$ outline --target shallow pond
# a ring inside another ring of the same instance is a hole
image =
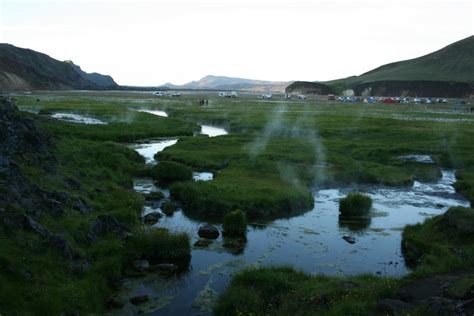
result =
[[[422,222],[425,218],[445,212],[448,207],[458,205],[469,206],[469,202],[454,192],[453,185],[455,178],[454,173],[443,169],[441,180],[431,183],[415,182],[413,186],[408,188],[394,188],[366,186],[327,189],[314,192],[315,207],[304,214],[290,218],[280,219],[267,223],[253,223],[248,227],[247,237],[248,241],[243,251],[239,253],[225,248],[222,236],[205,247],[193,246],[191,262],[188,271],[181,275],[166,280],[167,285],[156,289],[156,283],[135,280],[128,293],[132,295],[146,294],[153,298],[167,297],[166,304],[160,304],[158,309],[146,310],[152,315],[184,315],[209,313],[213,298],[227,286],[236,271],[252,266],[290,265],[308,273],[320,273],[336,275],[347,275],[363,273],[371,273],[383,276],[399,276],[408,273],[401,251],[401,235],[404,225]],[[340,221],[339,216],[339,199],[355,190],[363,192],[371,196],[374,202],[371,216],[362,221]],[[190,236],[193,245],[199,240],[197,233],[203,222],[188,218],[183,211],[179,211],[170,216],[166,216],[153,226],[180,232],[187,232]],[[159,190],[150,180],[140,179],[135,182],[135,189],[140,192]],[[160,211],[159,204],[145,207],[144,212]],[[138,313],[139,309],[127,303],[128,313]],[[354,244],[349,243],[342,238],[350,236],[356,240]],[[162,190],[168,197],[169,192]],[[221,225],[215,224],[221,231]]]
[[[157,110],[140,109],[137,111],[142,112],[144,112],[159,116],[164,117],[168,117],[168,115],[165,111]]]
[[[201,130],[200,134],[204,135],[208,135],[210,137],[214,137],[223,135],[227,135],[228,133],[225,129],[218,127],[207,125],[201,125]]]
[[[84,124],[99,125],[103,125],[107,124],[107,122],[99,120],[100,119],[93,118],[78,114],[68,113],[55,113],[50,116],[53,118],[64,121],[74,123]]]
[[[138,152],[138,153],[144,157],[146,162],[152,164],[157,163],[154,159],[154,155],[158,152],[162,151],[167,147],[171,146],[177,143],[178,139],[170,139],[166,140],[151,141],[137,144],[131,144],[131,148]]]

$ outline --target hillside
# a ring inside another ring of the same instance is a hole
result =
[[[286,87],[285,92],[288,93],[294,93],[313,94],[317,94],[321,95],[334,93],[334,90],[330,87],[324,84],[315,82],[297,81],[293,82],[293,83]]]
[[[0,44],[0,90],[18,90],[51,89],[104,89],[117,87],[117,85],[110,76],[106,76],[96,73],[89,74],[82,71],[80,67],[70,62],[62,62],[52,58],[45,54],[37,52],[33,50],[20,48],[9,44]]]
[[[220,76],[208,75],[196,81],[192,81],[183,85],[175,85],[168,83],[162,86],[174,89],[198,89],[206,90],[210,89],[215,90],[241,90],[258,92],[269,91],[283,92],[286,86],[292,82],[268,81],[256,80],[240,78]]]
[[[323,82],[332,87],[339,92],[345,89],[351,88],[355,90],[362,91],[372,88],[380,92],[385,91],[390,94],[412,94],[420,96],[427,95],[431,95],[434,85],[441,95],[453,97],[452,87],[454,82],[460,82],[465,84],[462,87],[456,86],[457,92],[460,97],[468,96],[473,93],[474,75],[474,36],[470,36],[427,55],[408,60],[396,62],[384,65],[358,76],[353,76],[341,79]],[[427,82],[430,92],[424,89],[425,85],[420,85],[420,81]]]

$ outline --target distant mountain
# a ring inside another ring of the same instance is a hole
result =
[[[267,91],[284,92],[286,86],[292,82],[269,81],[255,80],[240,78],[208,75],[199,80],[190,82],[183,85],[175,85],[168,83],[161,87],[167,87],[171,89],[176,89],[217,90],[233,90],[246,91],[263,92]]]
[[[352,89],[358,94],[391,95],[443,96],[452,97],[463,97],[472,95],[474,91],[474,36],[470,36],[427,55],[413,59],[386,64],[361,75],[331,81],[321,82],[340,92],[346,89]]]
[[[0,44],[0,90],[61,89],[91,89],[96,90],[116,88],[118,86],[111,77],[95,73],[90,74],[82,71],[80,67],[74,64],[70,61],[62,62],[52,58],[45,54],[37,52],[33,50],[20,48],[9,44]]]

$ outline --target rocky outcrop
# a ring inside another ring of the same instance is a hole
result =
[[[284,92],[289,93],[315,94],[321,95],[334,94],[334,90],[330,87],[324,84],[315,82],[297,81],[296,81],[287,86]]]
[[[114,216],[110,215],[100,215],[91,223],[90,228],[89,238],[92,240],[96,240],[108,234],[112,234],[121,239],[128,237],[130,234],[130,232],[126,226],[117,220]]]
[[[54,216],[61,216],[65,209],[73,209],[81,213],[89,213],[91,209],[85,200],[72,196],[66,192],[47,190],[32,182],[23,170],[25,166],[36,169],[45,176],[63,179],[65,191],[79,184],[73,179],[67,178],[59,174],[57,170],[58,162],[52,153],[54,149],[54,143],[51,137],[38,128],[34,121],[20,112],[11,99],[0,97],[0,192],[2,196],[0,207],[15,206],[26,211],[33,218],[39,218],[44,211]]]
[[[55,217],[62,216],[67,209],[75,210],[82,214],[88,213],[92,211],[87,202],[66,192],[73,186],[77,188],[78,184],[72,179],[64,177],[58,170],[58,163],[53,154],[55,146],[52,138],[41,130],[32,119],[19,111],[12,100],[8,98],[0,97],[0,192],[1,196],[0,203],[0,223],[5,229],[15,231],[19,229],[32,232],[41,238],[48,246],[57,251],[65,258],[69,260],[79,259],[81,256],[73,250],[68,241],[60,234],[56,234],[40,223],[45,213]],[[27,173],[32,170],[44,177],[51,177],[64,183],[64,192],[46,189],[31,180],[31,176]]]
[[[397,315],[407,313],[414,308],[422,306],[429,308],[434,315],[472,315],[474,311],[474,273],[471,271],[464,271],[435,275],[431,277],[414,280],[404,285],[399,289],[394,298],[384,299],[379,301],[376,308],[379,313],[385,315]]]

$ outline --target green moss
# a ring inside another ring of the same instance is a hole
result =
[[[165,161],[159,163],[152,168],[151,172],[152,178],[163,184],[167,184],[178,181],[185,181],[192,180],[192,170],[185,165],[175,162]]]
[[[350,193],[348,196],[340,200],[339,205],[339,211],[342,216],[363,216],[368,214],[372,206],[372,199],[368,196],[358,193]]]
[[[227,236],[245,236],[247,227],[247,218],[246,213],[240,210],[236,210],[231,212],[224,215],[223,224],[224,234]]]

